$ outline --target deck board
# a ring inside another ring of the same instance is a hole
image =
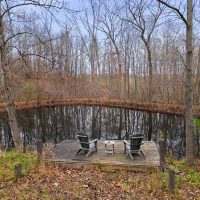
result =
[[[134,155],[134,160],[130,160],[132,159],[124,153],[124,145],[122,140],[115,140],[114,149],[115,147],[114,155],[110,154],[105,154],[105,146],[103,140],[98,140],[97,146],[99,151],[92,153],[87,159],[84,154],[76,156],[76,153],[79,148],[79,144],[75,141],[71,140],[65,140],[57,145],[53,148],[54,154],[46,159],[49,162],[59,163],[73,167],[80,167],[84,168],[84,167],[88,168],[93,166],[100,166],[103,168],[109,168],[118,169],[122,168],[127,169],[133,169],[158,168],[160,160],[159,154],[156,146],[155,142],[151,141],[145,141],[141,148],[146,158],[144,158],[140,155]]]

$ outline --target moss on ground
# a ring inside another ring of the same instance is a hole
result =
[[[35,156],[34,152],[23,153],[22,151],[17,151],[13,150],[5,153],[0,153],[0,182],[7,181],[12,179],[15,178],[14,173],[13,173],[15,165],[20,164],[22,165],[22,171],[23,175],[25,175],[29,173],[31,169],[35,168],[36,154]]]

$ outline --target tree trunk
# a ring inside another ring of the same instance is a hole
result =
[[[193,113],[192,109],[193,99],[193,88],[192,75],[193,55],[193,38],[192,40],[193,34],[192,26],[193,20],[193,0],[187,0],[187,21],[186,40],[186,51],[187,49],[186,58],[186,79],[185,84],[186,106],[186,159],[188,164],[193,164],[194,160],[194,154],[193,135]]]
[[[120,93],[119,98],[122,99],[124,95],[123,94],[123,85],[122,87],[123,81],[122,70],[121,57],[120,52],[118,48],[114,42],[114,44],[117,56],[117,64],[118,68],[119,72],[118,70],[119,74],[119,89],[118,87],[119,91],[119,95]]]
[[[1,11],[1,3],[0,6],[0,62],[2,63],[0,63],[2,71],[4,83],[4,88],[6,96],[7,108],[9,122],[11,130],[12,138],[14,142],[15,147],[17,148],[21,148],[22,146],[22,139],[20,136],[20,132],[18,126],[17,120],[16,118],[15,107],[13,98],[13,94],[10,82],[10,75],[8,62],[6,48],[5,44],[4,31],[2,18]]]
[[[198,64],[197,68],[196,81],[196,104],[199,104],[200,102],[200,95],[199,97],[200,93],[200,48],[199,46],[198,57]]]
[[[149,79],[148,85],[149,83],[148,93],[149,103],[152,103],[153,97],[153,73],[152,56],[151,49],[150,40],[146,41],[144,38],[143,41],[146,47],[148,60],[148,65],[149,77],[148,81]],[[153,127],[152,122],[153,124],[152,119],[152,114],[153,113],[149,112],[149,124],[148,137],[148,141],[150,141],[152,136]]]
[[[149,98],[149,102],[152,103],[153,91],[153,72],[152,57],[151,52],[150,41],[147,41],[146,46],[148,59],[148,63],[149,77],[149,89],[148,93],[149,92],[148,96]]]
[[[148,120],[148,126],[149,124],[148,133],[148,141],[151,141],[153,132],[153,124],[152,113],[150,112],[147,114],[149,115]]]

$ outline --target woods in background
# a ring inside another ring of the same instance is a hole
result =
[[[70,11],[70,10],[54,8],[58,4],[52,5],[53,13],[49,16],[48,11],[38,12],[38,9],[31,11],[24,11],[16,9],[12,9],[14,14],[6,16],[5,19],[10,19],[12,29],[11,33],[9,27],[5,31],[5,37],[8,43],[9,53],[10,72],[12,77],[12,86],[14,90],[14,97],[16,101],[24,101],[48,99],[85,98],[97,98],[128,99],[146,102],[175,103],[175,104],[184,103],[185,57],[186,52],[185,45],[185,37],[184,24],[171,12],[161,5],[156,1],[133,1],[129,0],[121,2],[117,2],[96,0],[87,0],[82,3],[80,8]],[[200,91],[200,59],[199,30],[195,29],[200,25],[197,15],[194,30],[194,46],[193,77],[194,103],[198,104],[200,100],[198,95]],[[59,13],[63,13],[62,18],[54,17]],[[179,6],[180,9],[184,6],[182,2]],[[1,89],[3,86],[3,80],[1,80]],[[5,100],[3,95],[1,101]],[[0,93],[4,94],[2,89]]]
[[[92,0],[82,1],[78,9],[69,9],[69,5],[64,1],[53,0],[49,1],[39,1],[28,0],[22,1],[0,1],[0,46],[2,79],[1,84],[2,102],[7,102],[7,111],[13,139],[15,146],[21,146],[22,142],[16,118],[14,101],[28,101],[35,100],[39,101],[73,98],[89,98],[122,99],[133,100],[137,102],[186,104],[186,158],[189,164],[194,162],[193,149],[192,104],[200,104],[200,37],[199,33],[200,17],[198,12],[199,2],[190,0],[183,2],[178,2],[157,0],[153,1],[135,0],[114,1],[102,0]],[[149,119],[151,124],[152,118],[150,113]],[[150,126],[149,135],[152,131],[152,126]]]

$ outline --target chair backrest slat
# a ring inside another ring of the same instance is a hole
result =
[[[143,138],[144,138],[142,134],[137,134],[130,137],[130,144],[131,150],[139,150],[142,143]]]
[[[77,135],[79,141],[82,148],[89,149],[89,139],[87,135]]]

